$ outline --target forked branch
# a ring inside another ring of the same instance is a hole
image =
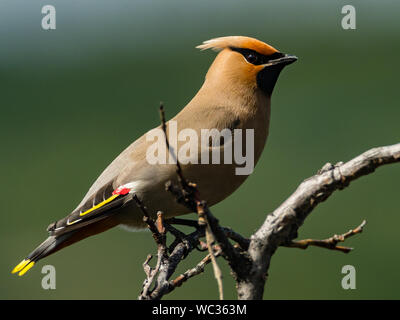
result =
[[[400,162],[400,143],[394,145],[375,148],[369,150],[345,163],[341,162],[335,165],[328,163],[315,175],[303,181],[294,193],[275,210],[270,214],[268,214],[263,224],[251,237],[248,253],[252,262],[252,265],[247,276],[238,280],[238,295],[239,299],[262,299],[267,274],[271,258],[278,247],[290,243],[293,239],[297,238],[297,233],[299,228],[307,217],[318,204],[326,200],[334,191],[342,189],[349,186],[352,181],[362,176],[370,174],[377,168],[381,166],[393,163]]]
[[[350,182],[364,175],[371,174],[377,168],[383,165],[400,162],[400,143],[393,145],[371,149],[345,163],[341,162],[335,165],[328,163],[315,175],[303,181],[292,195],[275,210],[266,216],[264,223],[249,239],[228,228],[220,226],[219,221],[212,214],[205,201],[200,198],[200,193],[195,184],[188,181],[184,178],[182,169],[177,160],[177,172],[179,187],[171,182],[167,183],[166,188],[175,198],[177,202],[189,208],[198,214],[198,221],[173,218],[169,221],[162,221],[162,214],[159,222],[154,222],[148,215],[143,204],[135,198],[142,211],[158,247],[158,260],[154,269],[148,265],[150,258],[146,259],[144,267],[147,278],[143,285],[143,290],[140,299],[158,299],[180,286],[189,279],[202,273],[206,265],[211,262],[216,263],[215,257],[221,256],[228,261],[237,284],[238,299],[262,299],[271,258],[279,246],[295,247],[305,249],[311,245],[347,253],[352,249],[338,244],[350,237],[362,232],[365,221],[359,226],[341,235],[336,235],[324,240],[307,239],[295,241],[299,227],[303,224],[308,215],[313,211],[318,204],[326,200],[335,191],[349,186]],[[202,251],[207,247],[210,253],[201,260],[195,267],[188,270],[173,280],[169,280],[176,270],[180,261],[186,257],[195,247]],[[195,231],[187,235],[173,227],[168,223],[176,223],[194,227]],[[175,240],[170,247],[166,247],[165,237],[167,231],[173,233]],[[169,147],[163,106],[160,110],[162,125],[165,133],[166,143]],[[215,274],[219,284],[220,296],[222,296],[222,275]],[[206,245],[200,239],[205,236],[208,231],[209,237]],[[150,290],[152,282],[155,282],[154,288]]]

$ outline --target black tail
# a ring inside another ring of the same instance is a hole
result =
[[[20,277],[25,274],[29,269],[33,267],[36,262],[56,252],[61,249],[66,247],[76,242],[88,237],[99,233],[107,230],[117,225],[119,221],[110,217],[103,220],[102,219],[102,223],[94,223],[72,231],[58,235],[51,235],[43,242],[32,252],[19,264],[12,270],[12,273],[18,273]]]
[[[69,238],[73,235],[73,233],[69,234],[68,233],[58,237],[54,236],[50,236],[43,242],[32,252],[28,255],[29,256],[25,259],[13,269],[12,273],[20,272],[19,273],[20,276],[24,275],[36,262],[54,252],[58,250],[56,249]]]
[[[119,224],[116,214],[122,208],[131,202],[133,195],[125,193],[123,194],[114,194],[109,198],[105,200],[84,212],[77,210],[72,213],[68,216],[50,225],[48,229],[50,236],[42,243],[19,264],[12,270],[12,273],[19,272],[19,276],[24,275],[29,269],[33,267],[36,262],[61,249],[85,238],[107,230]]]

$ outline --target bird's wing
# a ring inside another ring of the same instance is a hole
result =
[[[74,211],[79,210],[83,207],[87,208],[91,206],[89,201],[98,197],[97,195],[101,193],[103,189],[107,188],[108,185],[114,183],[125,167],[127,167],[132,160],[131,156],[133,155],[134,150],[138,150],[144,142],[144,135],[130,145],[116,157],[100,175],[93,184],[88,191],[80,203]],[[113,186],[116,188],[119,186],[115,185]]]
[[[115,190],[112,188],[112,180],[101,188],[81,206],[79,207],[70,214],[64,218],[49,225],[47,229],[50,233],[50,235],[54,235],[58,236],[67,232],[75,230],[104,219],[115,213],[119,209],[124,206],[131,200],[133,195],[129,194],[130,189],[119,188]]]
[[[114,212],[132,198],[125,195],[117,194],[113,194],[115,189],[128,182],[153,179],[157,179],[162,176],[166,180],[175,176],[175,170],[167,166],[158,168],[162,173],[157,171],[153,166],[148,165],[145,159],[147,142],[146,141],[146,135],[143,135],[123,151],[103,172],[97,179],[76,209],[68,216],[52,224],[48,228],[51,234],[61,234],[68,231],[76,229],[99,220],[103,219]],[[226,128],[233,129],[236,124],[237,117],[224,107],[217,107],[212,110],[204,110],[202,117],[206,116],[211,120],[213,127],[220,129]],[[189,119],[185,119],[189,114],[181,113],[180,117],[173,118],[180,123],[190,123]],[[202,128],[197,128],[202,121],[195,121],[194,128],[200,131]],[[215,117],[216,112],[222,115],[220,117]]]

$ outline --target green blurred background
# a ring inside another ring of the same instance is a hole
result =
[[[194,49],[202,41],[223,35],[247,35],[261,39],[285,52],[297,55],[300,60],[283,71],[273,95],[271,128],[267,147],[254,173],[239,190],[212,210],[222,223],[246,235],[251,235],[271,211],[290,195],[303,179],[312,175],[327,162],[345,161],[372,147],[400,142],[399,102],[400,1],[350,1],[357,11],[357,30],[341,29],[341,9],[348,1],[120,1],[31,1],[2,0],[0,4],[0,83],[1,129],[0,276],[0,299],[135,299],[140,291],[144,275],[142,264],[147,254],[157,251],[149,232],[130,233],[117,228],[74,245],[42,261],[25,276],[20,278],[10,274],[11,268],[47,236],[45,229],[50,222],[63,217],[77,205],[93,181],[115,156],[136,138],[159,123],[158,106],[160,100],[164,101],[169,119],[178,112],[197,91],[215,54]],[[350,188],[336,193],[312,213],[299,233],[299,237],[324,238],[356,226],[365,218],[368,222],[364,233],[346,242],[356,250],[349,254],[314,248],[306,250],[280,248],[273,258],[264,299],[400,299],[400,265],[398,232],[400,220],[399,197],[400,165],[391,165],[353,183]],[[217,288],[210,265],[205,272],[166,297],[170,299],[217,299]],[[41,7],[47,4],[53,4],[57,11],[57,29],[49,32],[41,29]],[[353,264],[357,272],[357,290],[341,289],[342,265]],[[57,273],[57,290],[43,290],[41,269],[44,264],[55,265]],[[225,294],[227,298],[237,298],[226,262],[220,260],[224,275]],[[180,273],[199,261],[203,255],[195,251],[179,268]]]

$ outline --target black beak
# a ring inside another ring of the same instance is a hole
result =
[[[285,54],[281,57],[273,60],[269,60],[268,63],[264,64],[265,68],[266,67],[274,65],[279,65],[277,64],[284,66],[291,64],[298,60],[298,59],[296,56],[288,54]]]
[[[263,64],[264,68],[257,74],[257,83],[259,88],[269,96],[271,96],[273,90],[276,82],[280,73],[285,66],[297,61],[297,57],[293,55],[279,53],[274,57],[270,57],[275,59],[268,60],[268,63]]]

